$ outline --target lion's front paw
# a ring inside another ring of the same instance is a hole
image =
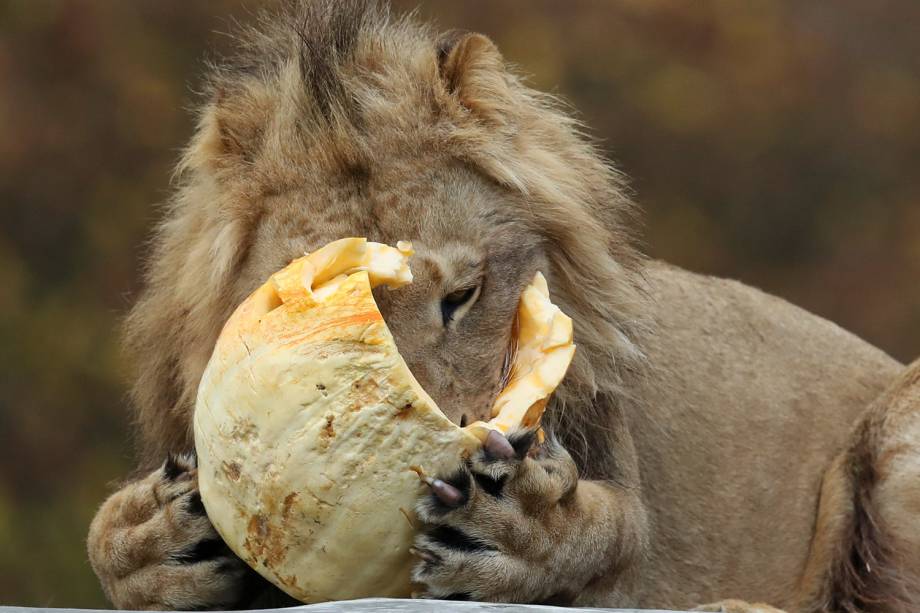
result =
[[[144,479],[129,484],[111,496],[103,505],[93,521],[88,538],[88,551],[91,564],[112,604],[121,609],[187,609],[230,608],[239,603],[245,588],[254,579],[249,568],[226,547],[207,518],[197,487],[197,471],[193,456],[172,457]]]
[[[558,567],[567,556],[558,554],[572,545],[566,540],[565,502],[573,496],[578,483],[577,470],[568,453],[552,439],[534,447],[535,431],[522,431],[507,438],[492,432],[481,451],[450,476],[427,480],[432,492],[417,505],[417,515],[425,525],[424,532],[417,537],[413,551],[419,560],[413,571],[413,580],[425,590],[418,595],[426,597],[511,602],[545,602],[570,598],[566,569]]]

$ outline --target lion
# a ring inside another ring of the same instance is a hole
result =
[[[362,236],[384,243],[413,240],[415,283],[399,290],[377,292],[380,307],[411,370],[447,415],[459,424],[486,413],[500,386],[518,296],[538,269],[548,278],[554,300],[575,322],[577,357],[545,415],[546,441],[536,444],[532,432],[516,432],[443,480],[416,509],[424,526],[416,540],[413,579],[424,597],[587,606],[686,608],[698,605],[714,611],[920,611],[920,410],[918,373],[831,323],[741,283],[694,274],[644,256],[637,245],[638,214],[623,175],[602,157],[564,104],[527,86],[484,34],[438,31],[370,0],[315,0],[290,4],[239,33],[239,53],[211,65],[197,129],[179,164],[177,188],[153,237],[144,290],[126,320],[126,345],[136,364],[133,398],[139,441],[139,472],[101,506],[88,532],[88,556],[109,600],[120,609],[193,609],[254,607],[278,595],[228,550],[207,519],[198,494],[191,421],[197,386],[224,320],[251,291],[290,260],[339,237]]]

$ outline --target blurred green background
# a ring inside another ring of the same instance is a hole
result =
[[[920,5],[914,0],[807,2],[780,0],[465,1],[422,1],[419,12],[444,26],[483,30],[541,88],[557,92],[575,104],[611,156],[629,174],[646,213],[646,250],[691,269],[738,278],[777,294],[837,322],[905,361],[920,354]],[[137,292],[140,260],[159,203],[168,195],[171,167],[193,128],[189,111],[205,52],[227,48],[232,19],[248,21],[260,2],[235,0],[0,0],[0,519],[0,604],[90,607],[106,605],[84,556],[83,538],[92,515],[111,482],[131,470],[131,448],[125,400],[126,373],[118,354],[117,324]],[[412,8],[417,2],[399,0],[398,8]]]

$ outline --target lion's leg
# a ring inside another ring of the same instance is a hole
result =
[[[268,606],[287,606],[294,603],[254,572],[227,548],[207,518],[197,487],[197,470],[194,455],[172,457],[147,476],[126,484],[104,502],[92,523],[87,541],[90,564],[100,580],[106,595],[116,608],[151,610],[187,610],[261,608]]]
[[[824,479],[811,554],[799,585],[796,610],[812,612],[853,611],[904,613],[920,611],[920,360],[912,365],[873,403],[856,428],[849,448],[837,457]]]
[[[535,443],[534,431],[513,433],[508,441],[499,435],[490,435],[481,450],[453,474],[431,483],[432,494],[421,499],[416,511],[425,528],[416,539],[414,551],[419,559],[413,573],[413,581],[422,588],[417,595],[438,598],[459,598],[498,602],[547,603],[582,606],[617,603],[630,598],[625,590],[644,551],[647,527],[644,507],[636,489],[623,488],[607,482],[580,480],[577,467],[567,451],[550,435],[543,443]]]

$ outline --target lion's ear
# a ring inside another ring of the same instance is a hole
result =
[[[217,92],[215,103],[215,120],[217,124],[223,154],[249,160],[259,146],[266,119],[263,111],[252,97],[249,91],[243,100],[226,97],[222,92]]]
[[[440,75],[447,92],[456,97],[461,105],[481,119],[491,123],[503,123],[511,99],[503,58],[494,43],[487,37],[479,33],[459,32],[455,31],[444,34],[438,46],[438,55]]]
[[[186,164],[200,168],[215,170],[233,168],[250,163],[255,159],[262,145],[263,136],[270,118],[270,98],[266,95],[259,95],[259,89],[258,85],[237,90],[231,94],[219,88],[213,92],[210,103],[205,106],[199,120],[198,130],[186,155]]]

